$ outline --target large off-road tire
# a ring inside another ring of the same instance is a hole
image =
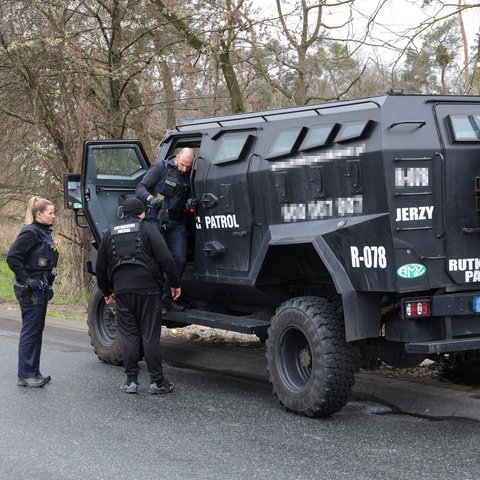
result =
[[[285,302],[278,308],[272,321],[267,340],[267,361],[270,381],[272,385],[274,394],[287,410],[310,417],[325,417],[339,411],[347,402],[351,393],[358,361],[354,350],[345,340],[343,316],[336,306],[325,299],[316,297],[299,297]]]
[[[88,304],[88,333],[93,347],[96,354],[100,360],[106,363],[114,365],[121,365],[123,361],[122,348],[121,341],[117,331],[116,309],[114,305],[106,305],[103,295],[95,283],[90,293]]]

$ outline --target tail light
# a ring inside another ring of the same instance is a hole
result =
[[[404,318],[408,319],[415,318],[427,317],[431,315],[431,304],[430,299],[407,299],[403,301],[403,306]]]

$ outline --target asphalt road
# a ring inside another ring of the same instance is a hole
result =
[[[0,359],[4,368],[0,372],[2,434],[0,438],[0,479],[76,480],[81,479],[273,479],[418,479],[477,479],[480,465],[478,455],[479,423],[460,419],[437,421],[394,413],[389,408],[374,402],[352,400],[342,411],[328,419],[309,419],[285,412],[274,400],[268,383],[254,374],[249,379],[239,371],[228,375],[202,367],[185,365],[199,355],[184,349],[179,351],[176,366],[166,365],[166,375],[178,386],[173,393],[165,396],[152,396],[146,393],[148,378],[144,364],[140,378],[142,389],[140,395],[125,395],[118,389],[124,378],[123,368],[106,365],[97,360],[91,348],[83,325],[73,324],[74,329],[47,325],[42,356],[42,373],[53,375],[52,383],[41,389],[29,389],[15,386],[19,322],[0,313]],[[228,366],[230,362],[219,348],[212,364]]]

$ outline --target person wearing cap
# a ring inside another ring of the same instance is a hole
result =
[[[174,260],[165,241],[157,228],[152,224],[145,221],[145,204],[137,197],[128,197],[123,204],[123,218],[118,222],[110,226],[105,232],[98,250],[96,265],[97,283],[105,298],[107,304],[116,304],[117,325],[122,344],[124,365],[127,378],[125,384],[120,387],[125,393],[137,393],[138,389],[139,362],[142,357],[142,347],[150,377],[150,394],[171,393],[175,385],[164,378],[160,346],[162,307],[162,293],[165,273],[170,283],[172,297],[177,300],[181,294],[180,280]]]
[[[176,263],[181,278],[186,264],[187,248],[187,213],[186,204],[191,192],[190,175],[195,153],[191,147],[184,147],[175,155],[158,161],[152,165],[136,188],[136,195],[141,199],[146,202],[148,207],[147,220],[157,226],[164,237]],[[168,279],[165,284],[163,295],[163,304],[167,310],[179,312],[184,311],[184,306],[175,302],[170,293]]]

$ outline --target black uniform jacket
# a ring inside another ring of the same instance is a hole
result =
[[[97,285],[105,296],[124,293],[136,293],[147,294],[160,293],[162,288],[151,269],[138,265],[128,263],[115,268],[111,279],[109,275],[112,265],[112,253],[110,229],[105,232],[98,251],[96,266]],[[166,243],[156,226],[143,220],[141,227],[141,237],[145,252],[152,261],[156,263],[161,272],[165,272],[170,281],[170,285],[174,288],[180,288],[180,280],[174,260]],[[121,223],[128,222],[132,217],[127,215]]]
[[[17,281],[24,281],[29,277],[33,277],[37,278],[43,273],[50,273],[52,268],[56,266],[58,256],[58,252],[49,251],[43,252],[45,257],[45,266],[29,265],[29,257],[32,251],[42,243],[44,235],[49,237],[53,247],[53,241],[51,238],[52,227],[38,222],[34,220],[31,226],[23,227],[15,241],[11,246],[6,259],[10,268],[15,274]],[[43,232],[40,236],[36,231]]]

